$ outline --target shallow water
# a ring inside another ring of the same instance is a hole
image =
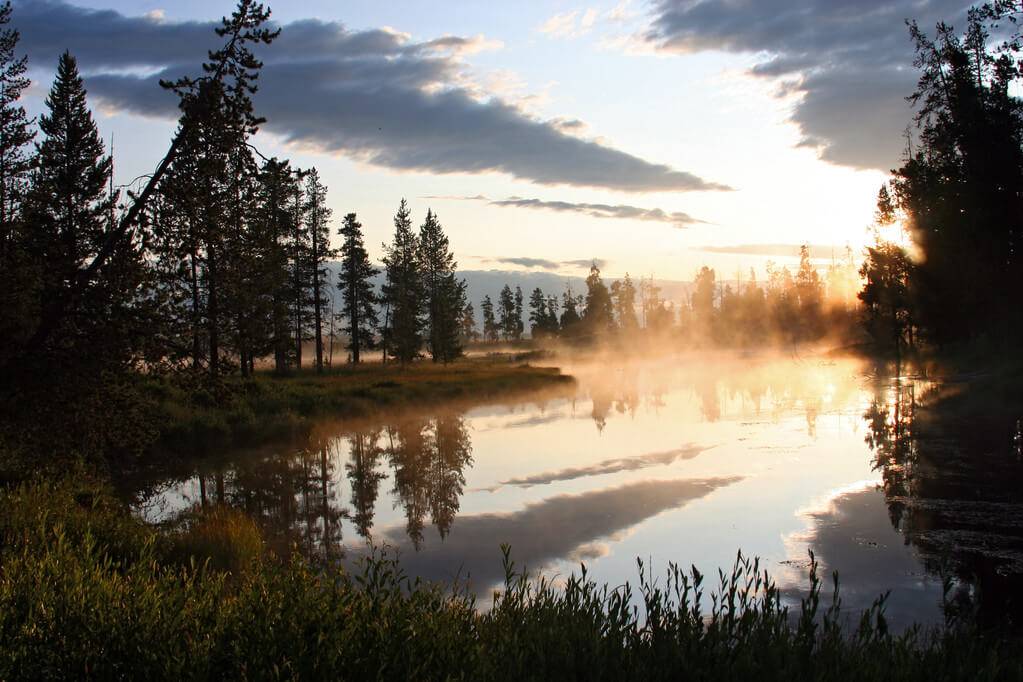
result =
[[[348,561],[364,553],[369,542],[398,549],[406,572],[432,580],[464,580],[482,596],[503,580],[500,545],[508,542],[517,565],[564,577],[585,563],[592,578],[615,585],[637,580],[637,556],[659,571],[673,561],[712,576],[730,568],[738,551],[758,557],[791,600],[803,593],[812,548],[825,576],[839,570],[844,609],[855,614],[888,590],[887,613],[894,625],[940,622],[944,573],[967,599],[975,588],[952,563],[955,552],[925,539],[949,529],[935,523],[919,528],[930,497],[913,498],[911,469],[920,458],[912,426],[916,405],[935,385],[924,380],[881,376],[858,359],[805,355],[749,355],[721,353],[647,362],[604,358],[562,367],[578,379],[578,387],[534,396],[511,405],[483,405],[461,412],[424,409],[362,422],[322,421],[307,441],[228,454],[183,480],[166,479],[140,505],[140,512],[152,520],[166,519],[192,506],[221,501],[245,509],[263,523],[274,543]],[[984,522],[981,531],[1005,537],[1004,524]],[[1011,514],[1023,518],[1015,500],[1001,500]]]

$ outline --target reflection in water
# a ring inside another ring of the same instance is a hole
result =
[[[353,433],[347,437],[350,455],[345,467],[351,490],[352,520],[359,535],[369,539],[373,525],[374,510],[379,492],[380,482],[387,477],[379,468],[384,452],[378,445],[380,438],[380,429]]]
[[[619,487],[592,491],[577,495],[557,495],[529,505],[517,512],[468,515],[459,520],[459,531],[441,545],[435,543],[416,552],[403,553],[402,567],[413,574],[434,580],[450,581],[456,578],[469,579],[474,588],[484,589],[499,582],[504,575],[500,560],[500,545],[505,542],[511,546],[515,561],[532,569],[546,565],[551,559],[594,557],[596,552],[590,543],[612,536],[664,511],[680,507],[740,480],[734,477],[694,480],[644,481]],[[389,540],[400,547],[404,544],[402,537],[393,532]]]
[[[691,444],[680,448],[667,451],[605,460],[589,466],[569,468],[546,472],[521,478],[515,478],[500,482],[503,485],[513,485],[523,487],[543,485],[586,477],[617,473],[625,471],[633,471],[650,467],[668,465],[678,461],[692,458],[710,448]]]
[[[939,618],[940,575],[952,569],[962,592],[986,610],[1015,596],[1023,563],[1023,508],[1019,504],[1021,435],[1017,411],[1012,419],[959,422],[944,407],[949,387],[912,377],[867,372],[853,359],[718,355],[682,356],[672,363],[605,358],[565,368],[579,379],[579,387],[516,404],[402,413],[359,422],[323,421],[302,443],[230,454],[222,465],[205,465],[184,481],[168,477],[139,509],[150,518],[167,519],[195,504],[224,503],[245,510],[263,526],[278,552],[294,548],[332,561],[362,555],[368,542],[402,548],[404,568],[413,575],[441,579],[470,575],[479,591],[501,579],[499,545],[508,542],[518,563],[563,574],[584,558],[592,575],[615,585],[634,578],[634,557],[695,564],[705,573],[730,566],[736,550],[762,557],[786,589],[804,588],[806,548],[813,548],[826,570],[839,570],[848,609],[867,607],[878,593],[890,589],[889,612],[897,622]]]
[[[957,580],[956,605],[976,610],[981,619],[1018,625],[1016,611],[1023,602],[1023,506],[1020,486],[1023,482],[1017,452],[1018,424],[1011,405],[990,406],[984,403],[982,413],[973,413],[972,402],[985,400],[982,383],[969,391],[962,385],[933,383],[901,375],[897,367],[893,377],[882,375],[876,383],[871,403],[864,416],[867,427],[866,441],[875,454],[877,469],[881,472],[890,521],[919,552],[928,571]]]
[[[832,570],[840,571],[840,592],[844,613],[853,620],[880,595],[889,593],[885,603],[885,614],[889,623],[898,630],[915,623],[935,624],[940,621],[941,580],[928,574],[915,551],[902,542],[902,538],[891,533],[890,521],[885,506],[885,493],[871,482],[838,491],[822,503],[800,512],[809,526],[806,530],[793,534],[788,541],[792,544],[791,556],[805,556],[805,547],[812,548],[824,577]],[[785,579],[794,602],[802,595],[798,588],[804,585],[808,559],[789,562],[787,568],[799,568]],[[824,591],[825,600],[830,603],[832,584],[827,580]]]

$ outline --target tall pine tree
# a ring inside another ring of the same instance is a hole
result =
[[[373,347],[374,336],[378,323],[375,305],[378,300],[370,280],[379,272],[372,267],[363,240],[361,225],[357,220],[355,213],[350,213],[345,216],[339,233],[342,238],[342,245],[340,250],[341,264],[338,285],[342,299],[342,315],[346,322],[343,330],[349,337],[348,349],[350,350],[352,363],[359,363],[361,359],[361,351]]]
[[[449,247],[449,242],[436,215],[428,210],[426,218],[420,229],[419,242],[423,285],[426,302],[427,345],[434,362],[449,362],[461,354],[459,323],[465,304],[464,283],[457,280],[455,273],[457,265]]]
[[[8,27],[13,10],[9,1],[0,6],[0,39],[0,254],[6,252],[12,242],[14,226],[19,214],[19,209],[28,185],[30,162],[26,149],[36,134],[30,129],[30,122],[23,107],[19,103],[23,90],[31,83],[25,75],[27,68],[27,57],[15,55],[20,36],[17,30]]]
[[[326,307],[325,289],[327,277],[326,262],[336,254],[330,247],[329,230],[329,222],[332,214],[331,209],[326,206],[327,190],[320,182],[318,173],[314,167],[307,176],[305,191],[305,220],[309,236],[309,269],[311,277],[311,292],[313,316],[313,333],[315,344],[315,364],[317,372],[323,372],[323,331]],[[358,240],[361,248],[361,233]]]
[[[403,365],[411,362],[418,357],[422,344],[424,296],[420,273],[419,252],[419,241],[412,227],[410,212],[406,202],[403,198],[394,219],[395,232],[392,243],[384,246],[385,254],[383,260],[386,270],[386,279],[382,289],[382,295],[387,314],[387,322],[384,332],[385,353],[395,358]]]

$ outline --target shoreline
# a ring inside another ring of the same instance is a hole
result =
[[[539,366],[517,361],[516,357],[500,358],[466,358],[446,365],[423,361],[405,367],[372,363],[328,369],[322,374],[307,370],[280,377],[260,371],[251,379],[233,379],[227,382],[226,399],[190,399],[185,389],[165,381],[149,386],[162,427],[153,449],[155,455],[184,453],[201,454],[224,447],[243,447],[267,440],[284,439],[309,430],[317,420],[324,418],[359,419],[383,410],[400,410],[426,404],[436,407],[457,405],[461,402],[511,398],[543,390],[567,390],[576,386],[576,379],[553,366]]]

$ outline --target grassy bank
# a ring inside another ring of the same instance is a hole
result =
[[[347,365],[318,374],[309,369],[283,378],[261,371],[252,379],[231,378],[217,391],[186,385],[178,381],[153,380],[147,388],[159,416],[159,446],[164,449],[193,452],[230,445],[244,445],[300,432],[320,417],[358,418],[388,410],[503,399],[540,390],[567,390],[575,382],[555,368],[534,366],[509,358],[468,358],[448,365],[421,362],[404,368],[394,364],[369,363],[357,366]]]
[[[564,587],[524,579],[506,555],[506,584],[489,611],[479,612],[472,596],[406,580],[396,562],[378,556],[350,574],[335,568],[320,569],[297,557],[285,564],[266,554],[251,523],[224,510],[195,518],[185,527],[159,532],[132,519],[101,490],[76,484],[49,484],[4,492],[0,509],[0,679],[241,679],[584,679],[588,680],[727,679],[795,680],[808,679],[1020,679],[1023,663],[1009,642],[992,641],[966,629],[892,635],[877,608],[865,614],[857,630],[843,633],[837,626],[837,611],[820,604],[817,581],[794,618],[781,606],[779,592],[754,562],[738,561],[731,577],[722,576],[715,609],[703,614],[698,607],[703,577],[671,569],[665,577],[646,572],[637,589],[641,608],[633,610],[631,587],[608,589],[584,577],[570,579]]]

